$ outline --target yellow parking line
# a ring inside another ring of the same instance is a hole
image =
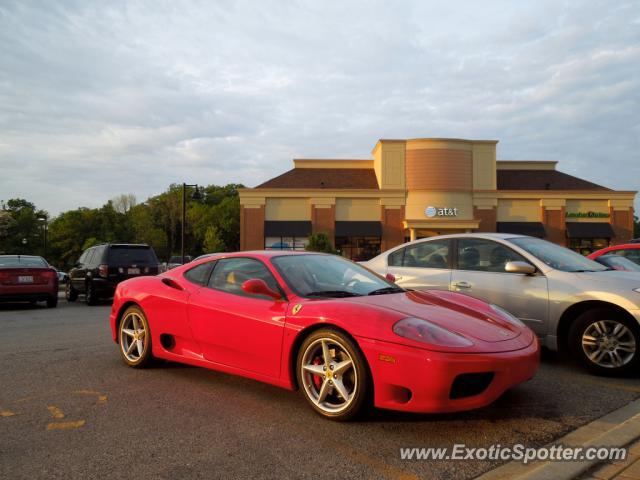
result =
[[[56,422],[49,423],[47,426],[47,431],[56,430],[63,430],[76,429],[82,427],[87,422],[84,420],[77,420],[79,421]]]
[[[589,379],[588,378],[577,380],[581,383],[595,385],[603,387],[612,388],[631,392],[640,393],[640,387],[636,387],[632,386],[624,385],[617,382],[611,382],[594,378]]]
[[[47,410],[50,412],[54,419],[63,419],[65,416],[62,410],[59,408],[55,406],[51,405],[52,406],[47,406]]]
[[[15,413],[9,410],[0,410],[0,417],[10,417],[16,415]]]

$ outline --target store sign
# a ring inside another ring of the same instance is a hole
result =
[[[429,218],[440,217],[456,217],[458,214],[458,208],[450,208],[446,207],[442,208],[432,206],[428,206],[425,210],[425,216]]]
[[[589,211],[585,212],[566,212],[566,217],[569,218],[609,218],[611,214],[603,212],[598,212]]]

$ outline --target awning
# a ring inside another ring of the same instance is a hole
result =
[[[545,237],[545,233],[544,225],[540,222],[497,222],[497,233],[503,233],[518,234],[541,238]]]
[[[382,237],[382,227],[381,222],[377,221],[335,221],[335,236],[359,236]]]
[[[310,235],[312,230],[312,226],[310,221],[265,221],[264,226],[264,233],[265,237],[279,237],[283,236],[304,237]]]
[[[566,222],[566,227],[567,237],[572,238],[611,238],[616,236],[610,223],[606,222]]]

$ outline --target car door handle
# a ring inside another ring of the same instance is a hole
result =
[[[467,283],[469,282],[462,281],[461,282],[457,282],[452,285],[456,288],[464,289],[468,289],[471,288],[471,284]]]

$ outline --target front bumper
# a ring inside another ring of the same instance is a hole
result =
[[[378,341],[359,338],[358,341],[367,359],[373,375],[374,393],[374,403],[376,407],[395,410],[426,413],[439,413],[461,411],[483,407],[493,402],[507,390],[532,378],[539,367],[539,341],[535,337],[530,345],[522,349],[510,352],[477,354],[447,353],[435,352]],[[459,375],[492,372],[488,386],[478,393],[460,397],[458,388],[465,377]],[[454,389],[455,378],[459,378]]]

